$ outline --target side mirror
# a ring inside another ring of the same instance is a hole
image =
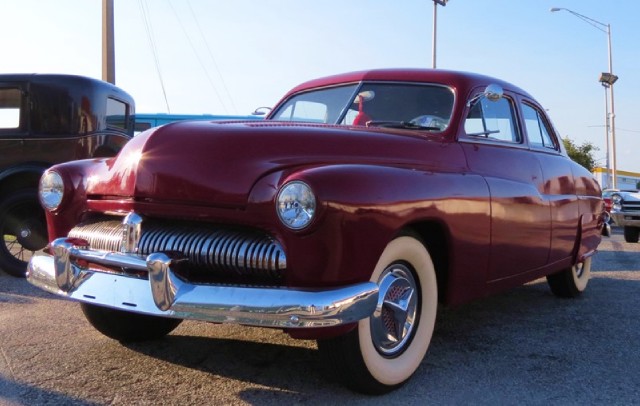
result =
[[[262,106],[264,107],[259,107],[254,110],[251,114],[251,115],[255,115],[260,116],[265,115],[270,111],[273,109],[270,107]]]
[[[372,90],[365,90],[367,91],[362,91],[358,93],[354,101],[354,103],[366,102],[372,100],[375,96],[375,92]]]
[[[476,95],[469,99],[467,103],[467,107],[471,106],[484,97],[488,100],[494,102],[500,100],[503,96],[504,92],[502,86],[495,84],[489,84],[485,89],[483,93]]]
[[[500,100],[503,96],[504,92],[501,86],[500,86],[496,84],[491,84],[486,87],[486,88],[484,92],[484,96],[489,100],[493,102]]]

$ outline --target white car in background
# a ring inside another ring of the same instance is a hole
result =
[[[631,243],[638,243],[640,236],[640,192],[636,190],[634,191],[617,191],[611,194],[611,209],[610,213],[616,225],[623,227],[625,241]]]

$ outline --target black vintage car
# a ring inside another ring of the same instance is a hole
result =
[[[80,159],[115,155],[134,134],[134,100],[129,94],[109,83],[81,76],[54,74],[1,74],[0,79],[0,235],[4,238],[0,248],[0,269],[14,276],[24,276],[28,260],[34,252],[43,248],[47,242],[47,233],[45,217],[37,196],[38,181],[44,170],[57,163]]]

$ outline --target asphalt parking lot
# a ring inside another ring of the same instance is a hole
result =
[[[640,404],[640,244],[625,244],[619,229],[614,229],[614,236],[604,239],[594,260],[592,278],[584,295],[576,300],[558,299],[551,294],[543,279],[505,293],[456,308],[440,308],[435,334],[428,354],[414,378],[398,391],[382,397],[368,397],[354,394],[329,380],[319,371],[315,342],[293,340],[279,331],[193,322],[185,322],[166,339],[142,344],[122,345],[99,334],[85,321],[77,304],[56,298],[31,286],[25,281],[0,273],[0,405],[139,405],[236,404],[255,405],[304,403],[309,404],[422,404],[453,405],[469,404],[588,405]]]

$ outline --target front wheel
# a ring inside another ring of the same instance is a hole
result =
[[[146,315],[118,310],[86,303],[81,303],[82,310],[86,318],[92,326],[106,336],[121,342],[132,342],[152,340],[162,338],[178,327],[182,320],[178,319]]]
[[[13,276],[24,277],[26,272],[27,263],[35,252],[44,248],[47,243],[47,229],[44,211],[40,205],[36,189],[25,189],[13,193],[0,202],[0,234],[3,238],[3,242],[0,246],[0,269]]]
[[[320,355],[327,365],[330,374],[351,389],[366,394],[383,394],[395,389],[405,383],[417,369],[427,352],[434,328],[438,303],[436,274],[432,260],[425,246],[414,237],[402,236],[391,241],[384,250],[370,279],[380,285],[378,304],[372,316],[359,322],[355,329],[343,336],[317,341]]]
[[[547,281],[551,290],[556,296],[566,298],[574,298],[580,295],[586,288],[590,277],[590,273],[592,258],[588,257],[583,261],[557,273],[547,276]]]
[[[638,227],[625,226],[624,229],[624,238],[627,243],[636,243],[639,241],[640,237],[640,228]]]

